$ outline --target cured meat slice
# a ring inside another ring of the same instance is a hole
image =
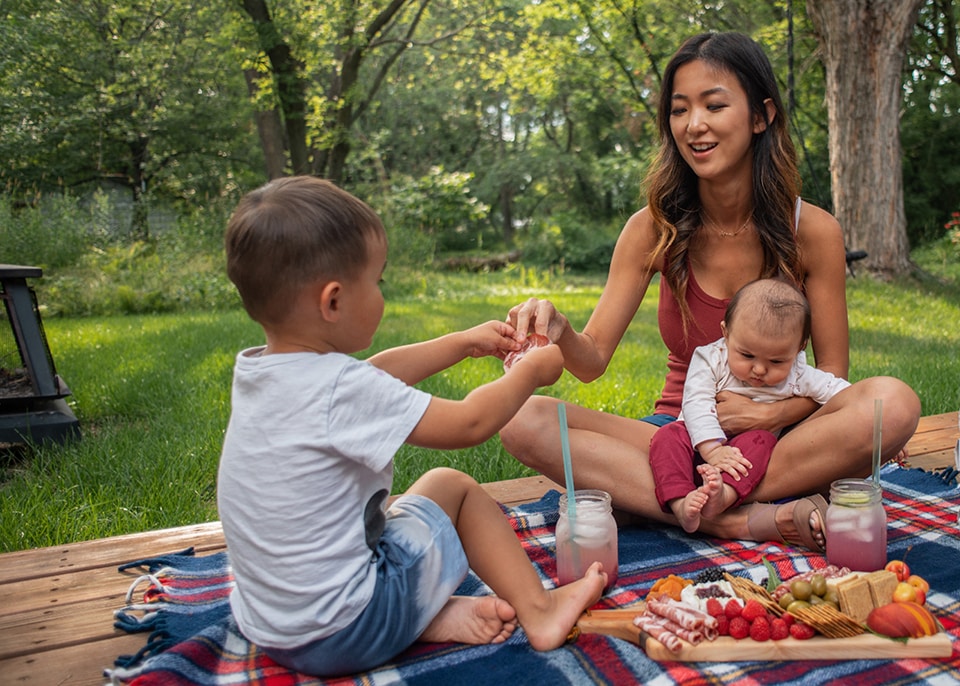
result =
[[[663,618],[662,618],[643,613],[634,617],[634,624],[661,643],[672,652],[679,652],[683,646],[683,641],[675,634],[665,628]]]
[[[695,608],[667,597],[662,597],[647,600],[647,611],[654,613],[667,619],[686,629],[693,631],[702,631],[706,629],[716,629],[718,625],[716,618]]]

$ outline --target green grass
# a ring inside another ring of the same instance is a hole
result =
[[[0,552],[200,522],[216,519],[215,482],[220,447],[229,412],[229,391],[233,357],[239,349],[261,343],[261,332],[240,310],[226,312],[45,319],[44,324],[57,368],[74,393],[69,400],[82,424],[83,439],[65,446],[45,446],[0,462]],[[924,415],[959,409],[960,399],[960,277],[952,263],[932,261],[939,278],[882,283],[864,277],[848,280],[852,378],[891,373],[909,382],[921,395]],[[399,273],[391,284],[385,317],[370,352],[504,317],[508,308],[532,294],[548,294],[579,329],[586,321],[601,291],[601,281],[517,270],[495,275],[409,277]],[[582,384],[567,373],[545,393],[599,409],[635,416],[649,412],[662,382],[665,352],[656,329],[656,290],[650,292],[605,375],[591,384]],[[394,490],[403,490],[424,470],[440,465],[457,467],[484,481],[513,478],[531,473],[504,452],[497,438],[470,450],[443,452],[404,447],[398,455]],[[456,398],[502,373],[498,360],[469,360],[421,384],[430,393]]]

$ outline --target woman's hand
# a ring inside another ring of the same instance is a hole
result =
[[[729,435],[739,434],[749,430],[761,429],[775,433],[804,419],[814,412],[820,405],[810,398],[797,396],[772,402],[756,402],[742,395],[729,391],[721,391],[717,396],[717,415],[724,432]]]
[[[736,435],[749,430],[762,429],[774,431],[783,428],[772,424],[774,420],[770,411],[776,403],[758,403],[743,395],[729,391],[722,391],[716,396],[718,418],[724,431],[728,435]]]
[[[506,320],[516,331],[516,336],[519,342],[523,342],[528,334],[535,333],[544,335],[552,342],[558,341],[568,326],[568,319],[557,310],[551,301],[535,298],[531,298],[526,301],[511,308]]]

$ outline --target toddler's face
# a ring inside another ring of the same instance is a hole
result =
[[[380,287],[387,260],[387,244],[385,239],[370,239],[367,244],[367,263],[356,278],[344,283],[343,308],[343,330],[351,339],[348,352],[358,352],[369,347],[384,313],[384,300]]]
[[[786,331],[774,334],[761,333],[747,322],[739,322],[734,326],[727,328],[726,335],[728,354],[728,364],[732,374],[738,379],[753,387],[774,386],[782,382],[787,376],[800,349],[799,335],[790,331]]]

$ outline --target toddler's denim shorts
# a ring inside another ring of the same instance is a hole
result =
[[[377,581],[373,596],[366,607],[353,623],[335,634],[294,649],[267,648],[266,652],[280,664],[309,675],[333,676],[365,671],[385,663],[415,642],[467,576],[468,563],[455,527],[440,506],[424,496],[410,494],[399,497],[387,511],[385,528],[374,556],[377,569]]]

